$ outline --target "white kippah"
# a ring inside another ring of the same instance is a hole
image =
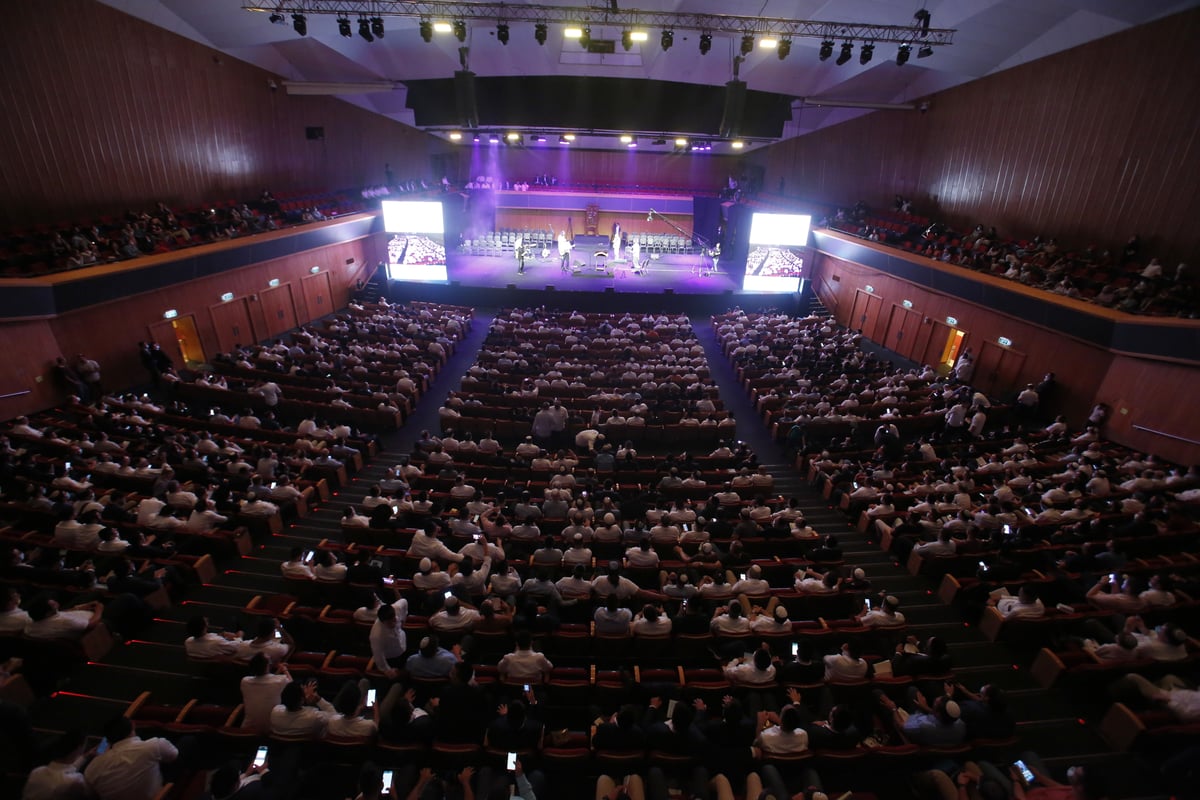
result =
[[[418,569],[422,572],[429,572],[432,568],[432,562],[430,558],[424,556],[420,561],[418,565]]]

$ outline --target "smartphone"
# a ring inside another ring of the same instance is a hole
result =
[[[530,684],[526,683],[527,684],[523,684],[523,690],[526,694],[527,693],[529,692],[531,687]]]
[[[477,542],[481,541],[483,537],[482,538],[482,534],[474,534],[473,539]]]
[[[739,573],[739,580],[741,581],[745,581],[747,576],[746,573],[742,572],[744,573]]]
[[[585,490],[581,492],[581,497],[585,498],[588,496],[588,492]]]
[[[64,465],[65,472],[69,472],[72,468],[72,464],[70,461],[66,461]]]
[[[1109,575],[1111,583],[1115,584],[1119,583],[1118,577],[1118,573],[1113,573]]]
[[[277,482],[272,482],[269,487],[272,491],[273,490],[277,488]]]
[[[858,482],[854,482],[853,484],[853,488],[856,490],[860,488]]]
[[[985,562],[981,559],[978,563],[979,568],[983,569],[987,569]]]
[[[372,688],[367,691],[366,706],[369,707],[373,707],[376,702],[377,689]]]
[[[382,778],[384,792],[391,792],[394,780],[394,770],[384,770]]]
[[[257,750],[253,763],[253,767],[261,767],[265,765],[268,753],[268,746],[260,746]]]
[[[393,504],[392,507],[394,515],[399,513],[399,508],[398,504]]]
[[[452,590],[446,590],[444,593],[444,599],[449,599],[453,594]]]
[[[1035,779],[1034,774],[1024,762],[1023,760],[1018,760],[1013,764],[1019,771],[1023,778],[1028,783],[1032,783]]]
[[[677,700],[673,699],[668,702],[667,711],[667,718],[673,717],[673,714],[678,702]]]
[[[872,607],[871,604],[871,600],[868,598],[865,599],[866,608],[870,611]]]
[[[304,554],[304,561],[312,561],[315,555],[314,551],[310,550]]]
[[[793,642],[791,645],[791,654],[793,658],[798,657],[798,642]]]
[[[107,738],[102,738],[98,744],[96,748],[96,753],[97,755],[105,753],[109,747],[109,743]]]
[[[514,752],[508,752],[506,760],[506,770],[511,772],[516,770],[517,754]]]
[[[1011,525],[1007,524],[1004,524],[1002,529],[1005,536],[1011,535],[1012,531]]]

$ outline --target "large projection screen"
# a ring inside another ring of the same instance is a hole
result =
[[[428,282],[444,282],[448,281],[444,235],[443,203],[434,201],[382,201],[382,209],[385,230],[392,235],[387,243],[387,266],[389,279]]]
[[[752,215],[749,239],[750,247],[742,287],[744,291],[761,292],[795,293],[799,291],[801,280],[804,276],[804,251],[808,244],[811,219],[810,215],[765,213],[757,212]]]

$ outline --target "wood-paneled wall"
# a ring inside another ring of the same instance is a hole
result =
[[[345,306],[353,289],[352,280],[358,277],[370,237],[301,253],[73,312],[49,320],[0,324],[0,340],[20,348],[20,358],[0,359],[0,394],[29,389],[31,394],[0,402],[0,419],[34,411],[57,403],[63,395],[53,384],[50,370],[55,357],[85,353],[100,362],[105,385],[113,388],[143,383],[147,379],[137,355],[136,343],[152,339],[151,326],[163,321],[164,311],[175,308],[181,318],[192,315],[206,356],[210,358],[235,343],[246,344],[261,340]],[[222,304],[220,296],[231,291],[236,299]],[[268,287],[272,278],[281,281],[277,288]],[[317,276],[310,273],[313,266],[322,267]]]
[[[956,328],[967,333],[964,344],[976,354],[975,386],[994,396],[1004,397],[1026,383],[1037,383],[1048,372],[1055,372],[1059,390],[1050,402],[1073,425],[1082,426],[1095,402],[1106,402],[1114,410],[1104,436],[1120,443],[1154,453],[1182,464],[1200,463],[1200,445],[1136,429],[1134,425],[1200,442],[1200,422],[1186,393],[1190,387],[1200,387],[1200,368],[1118,354],[948,295],[924,288],[856,263],[817,252],[812,287],[840,323],[862,331],[867,338],[916,361],[930,364],[938,357],[951,329],[947,317],[956,318]],[[1002,336],[1011,341],[1011,345],[999,345]]]
[[[151,206],[158,200],[185,208],[216,199],[250,199],[267,187],[273,190],[336,189],[383,182],[386,161],[397,178],[431,177],[430,155],[447,147],[434,137],[330,97],[298,97],[267,88],[272,74],[91,0],[6,4],[0,62],[0,152],[7,154],[0,176],[0,227],[39,222],[51,223]],[[324,139],[306,140],[308,126],[324,127]]]
[[[931,96],[928,113],[880,111],[750,154],[749,158],[766,166],[766,185],[774,187],[782,175],[789,194],[830,203],[850,204],[858,200],[889,207],[896,193],[914,198],[918,211],[959,224],[983,222],[1017,237],[1054,236],[1069,246],[1116,247],[1137,231],[1148,244],[1148,254],[1193,262],[1200,253],[1200,227],[1194,223],[1200,201],[1194,177],[1200,173],[1200,132],[1195,111],[1200,105],[1200,51],[1200,10],[1193,10],[1032,62]]]
[[[650,187],[676,187],[715,192],[725,185],[730,174],[741,175],[741,159],[726,156],[585,150],[573,150],[566,146],[515,148],[484,144],[468,145],[458,148],[459,177],[465,181],[477,176],[490,176],[501,181],[532,183],[539,174],[556,177],[561,184],[620,184]]]

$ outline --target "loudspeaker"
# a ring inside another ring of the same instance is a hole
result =
[[[478,127],[478,115],[476,103],[475,78],[475,73],[468,70],[459,70],[454,73],[455,106],[459,122],[462,127],[470,129]]]
[[[311,140],[323,140],[325,135],[323,126],[310,126],[305,128],[306,139]]]
[[[747,83],[740,80],[729,80],[726,85],[724,108],[719,130],[719,135],[723,138],[733,138],[739,134],[745,107]]]

